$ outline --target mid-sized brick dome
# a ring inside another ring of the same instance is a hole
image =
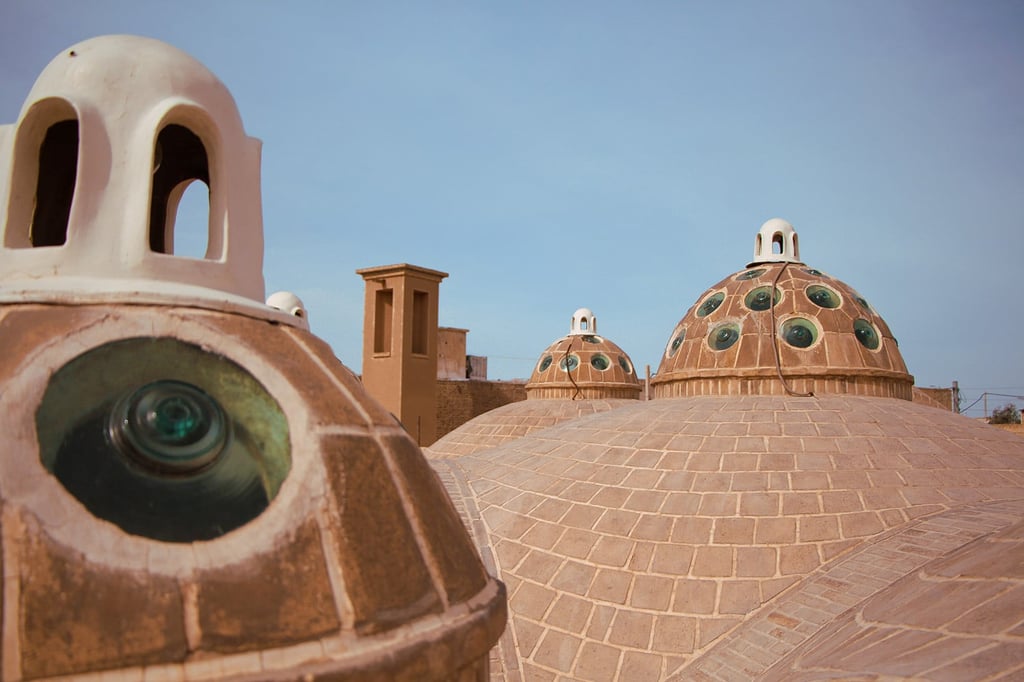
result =
[[[731,394],[853,394],[894,397],[911,400],[913,383],[891,330],[874,307],[850,285],[800,261],[795,232],[787,222],[776,219],[766,223],[757,237],[754,260],[743,270],[733,273],[703,293],[676,325],[667,342],[656,376],[652,380],[655,397]]]
[[[641,393],[641,384],[631,359],[619,346],[603,336],[597,334],[596,318],[588,308],[581,308],[574,313],[569,334],[555,341],[541,354],[526,386],[527,399],[611,399],[615,398],[638,399]]]

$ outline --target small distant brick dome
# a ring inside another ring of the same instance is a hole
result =
[[[631,359],[619,346],[596,333],[596,317],[588,308],[580,308],[574,313],[569,334],[555,341],[541,354],[526,386],[527,399],[545,399],[556,398],[575,399],[616,398],[639,399],[641,386]]]
[[[911,400],[913,382],[890,329],[872,305],[849,285],[800,261],[795,230],[786,222],[776,218],[764,224],[756,238],[754,262],[708,289],[675,326],[665,346],[658,372],[652,380],[656,397],[731,394],[839,393],[894,397]]]

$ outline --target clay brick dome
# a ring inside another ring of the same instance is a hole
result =
[[[555,398],[566,399],[639,399],[641,386],[631,359],[619,346],[603,336],[597,334],[596,316],[587,308],[581,308],[574,313],[569,334],[553,342],[540,356],[526,386],[527,400]]]
[[[1019,625],[1024,584],[1020,522],[1024,509],[1024,440],[952,413],[897,399],[849,395],[771,396],[708,396],[622,403],[614,409],[561,422],[496,447],[433,462],[477,530],[477,543],[494,561],[510,592],[511,638],[501,644],[503,669],[520,671],[524,679],[653,680],[819,679],[868,671],[895,678],[954,679],[1020,669],[1024,647]],[[984,562],[1005,551],[997,567]]]
[[[668,338],[657,374],[652,380],[656,397],[726,394],[845,393],[894,397],[910,400],[913,383],[890,329],[874,307],[851,286],[800,261],[795,230],[786,222],[776,218],[764,224],[756,239],[754,260],[745,269],[730,275],[703,293],[678,323]]]
[[[262,241],[258,177],[259,141],[246,136],[227,90],[199,63],[156,40],[115,35],[83,42],[57,56],[40,78],[16,125],[0,127],[0,488],[3,594],[1,679],[126,680],[487,680],[490,649],[505,628],[505,587],[488,573],[441,482],[407,432],[307,326],[304,308],[295,296],[272,297],[282,309],[263,304]],[[206,257],[188,257],[174,253],[174,220],[182,185],[213,180]]]

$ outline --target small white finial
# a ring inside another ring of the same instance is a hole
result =
[[[762,263],[793,262],[800,263],[798,240],[796,232],[791,224],[781,218],[773,218],[763,224],[755,240],[754,258],[750,265]]]
[[[596,317],[590,309],[586,308],[579,308],[573,315],[571,325],[570,335],[589,335],[596,334]]]
[[[309,329],[308,317],[307,312],[303,303],[299,297],[292,293],[287,291],[281,291],[271,294],[267,299],[266,304],[271,307],[277,309],[294,316],[300,320],[300,326],[307,330]]]

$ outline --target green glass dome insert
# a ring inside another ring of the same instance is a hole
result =
[[[685,339],[686,332],[684,328],[678,330],[678,332],[672,339],[666,350],[666,357],[671,358],[677,353],[682,344]]]
[[[745,281],[755,279],[759,277],[765,273],[767,269],[759,268],[758,269],[748,270],[742,273],[735,277],[735,281]]]
[[[818,337],[818,330],[815,324],[809,320],[804,318],[792,318],[782,323],[780,332],[784,341],[791,346],[802,349],[807,348],[814,344]]]
[[[774,297],[770,292],[772,291],[771,287],[764,286],[753,289],[745,296],[744,301],[745,305],[750,309],[756,311],[763,311],[767,310],[781,300],[781,294],[778,289],[774,289]]]
[[[611,361],[606,355],[598,353],[591,357],[590,363],[594,368],[600,371],[606,371],[611,365]]]
[[[821,285],[812,285],[806,288],[806,294],[809,300],[816,305],[823,308],[832,309],[838,308],[841,304],[841,300],[838,294],[829,288]]]
[[[732,346],[739,340],[740,334],[740,327],[735,323],[727,323],[717,327],[711,331],[708,339],[708,343],[711,348],[718,351],[726,350]]]
[[[559,363],[559,368],[563,371],[572,371],[578,368],[580,361],[578,355],[572,354],[567,356],[563,356]]]
[[[875,350],[879,348],[880,344],[880,339],[878,333],[872,324],[866,320],[860,318],[854,321],[854,333],[857,339],[862,345],[870,350]]]
[[[553,362],[553,356],[547,353],[541,360],[538,366],[538,372],[544,372],[550,367]]]
[[[618,363],[622,370],[628,375],[633,373],[633,368],[629,360],[625,356],[619,355],[618,358]]]
[[[705,317],[718,309],[724,300],[725,296],[724,292],[717,292],[705,300],[699,307],[697,311],[697,317]]]

